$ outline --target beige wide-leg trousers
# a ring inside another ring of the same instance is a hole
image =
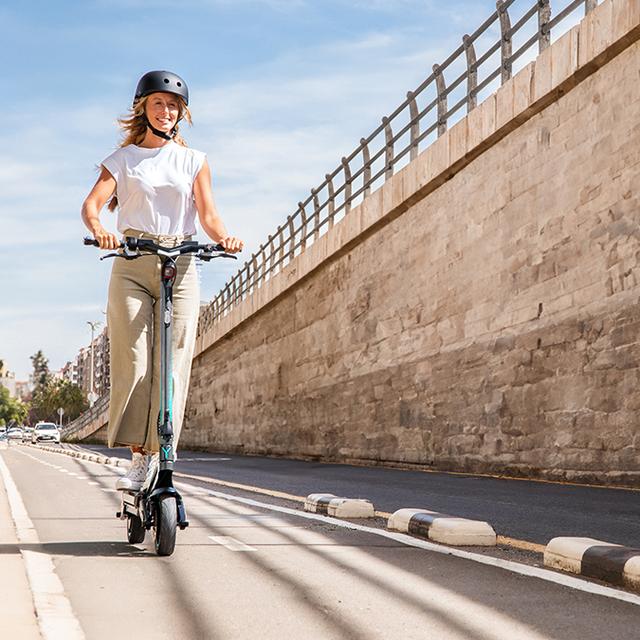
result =
[[[161,289],[160,276],[161,260],[158,256],[150,255],[133,260],[114,259],[109,287],[107,317],[110,342],[110,359],[111,381],[108,433],[108,445],[112,447],[121,445],[140,446],[151,453],[159,450],[157,429],[160,395],[160,323]],[[199,286],[195,257],[187,255],[177,258],[177,275],[173,290],[173,317],[172,328],[174,393],[173,407],[174,446],[177,445],[183,420],[195,342],[199,309]],[[130,229],[123,235],[152,239],[164,246],[172,247],[191,237],[186,236],[158,236]]]

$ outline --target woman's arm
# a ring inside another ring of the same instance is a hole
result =
[[[226,251],[233,253],[241,251],[244,245],[243,241],[235,237],[229,236],[222,220],[218,214],[213,198],[211,183],[211,173],[206,159],[194,182],[193,191],[200,222],[205,233],[214,241],[222,244]]]
[[[99,243],[101,249],[116,249],[119,245],[119,241],[117,237],[105,229],[100,222],[99,217],[99,213],[108,200],[113,194],[116,188],[116,181],[108,170],[103,166],[100,175],[94,186],[82,205],[82,209],[81,214],[83,222]]]

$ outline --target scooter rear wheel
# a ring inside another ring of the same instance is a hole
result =
[[[160,497],[157,503],[155,518],[155,547],[156,553],[160,556],[167,556],[172,554],[175,548],[177,525],[177,503],[175,497],[169,496],[164,497]]]
[[[138,516],[129,515],[127,519],[127,538],[129,543],[134,544],[141,543],[144,541],[146,530],[141,520]]]

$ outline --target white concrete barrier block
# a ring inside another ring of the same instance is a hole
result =
[[[309,512],[318,513],[327,513],[328,505],[331,500],[337,497],[333,494],[327,493],[315,493],[307,496],[304,505],[304,510]]]
[[[628,587],[637,591],[640,591],[640,556],[636,556],[631,558],[625,563],[623,571],[623,576],[625,583]]]
[[[590,538],[570,537],[558,537],[551,540],[545,548],[544,555],[544,565],[549,567],[580,574],[582,565],[582,559],[586,550],[595,546],[611,546],[609,543]]]
[[[496,534],[492,527],[486,522],[473,520],[462,518],[436,518],[428,531],[428,536],[430,540],[455,546],[496,546]]]
[[[417,513],[428,513],[436,515],[436,512],[427,511],[423,509],[413,508],[403,508],[395,512],[388,518],[387,529],[403,532],[408,532],[410,519]]]
[[[492,527],[487,522],[455,517],[437,512],[421,509],[406,508],[396,511],[389,519],[387,525],[389,529],[403,532],[436,542],[457,546],[495,546],[497,537]]]
[[[366,518],[374,516],[374,508],[372,503],[365,499],[357,499],[341,497],[328,493],[316,493],[308,495],[305,500],[304,507],[305,511],[327,515],[340,518]]]
[[[328,509],[328,515],[340,518],[369,518],[374,517],[374,505],[368,500],[364,499],[334,498],[329,502]]]

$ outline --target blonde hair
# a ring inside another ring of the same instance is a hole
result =
[[[146,135],[148,121],[147,120],[145,109],[149,96],[145,96],[135,101],[130,110],[129,115],[119,118],[117,122],[123,131],[123,139],[119,145],[120,148],[131,144],[140,145],[143,141]],[[192,122],[191,114],[185,100],[180,96],[176,95],[179,110],[178,117],[178,122],[182,119],[186,120],[190,126]],[[178,124],[176,124],[173,139],[174,142],[187,148],[187,144],[180,134]],[[114,211],[118,204],[116,195],[114,194],[109,202],[108,207],[108,211]]]

